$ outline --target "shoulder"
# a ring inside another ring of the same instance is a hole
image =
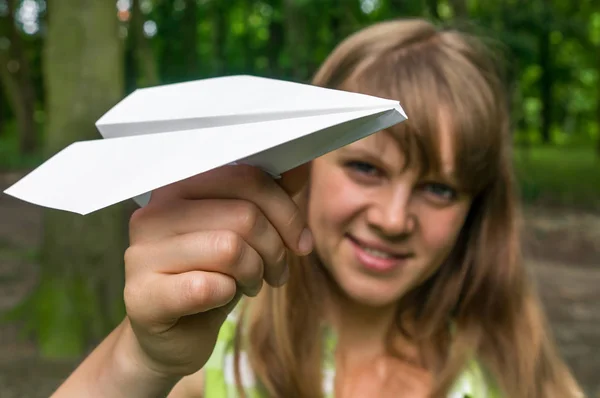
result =
[[[207,398],[231,396],[227,391],[235,387],[235,381],[233,369],[234,349],[234,345],[240,310],[238,306],[228,316],[220,328],[212,354],[203,368],[197,372],[181,379],[169,394],[167,398]]]
[[[241,302],[229,315],[221,328],[212,354],[204,367],[204,393],[203,398],[235,396],[237,390],[235,362],[235,340],[240,319],[242,306]],[[242,345],[239,351],[237,361],[240,379],[243,388],[247,395],[254,397],[258,396],[256,380],[249,361],[247,354],[244,350]]]
[[[204,368],[206,371],[215,372],[223,372],[223,363],[229,356],[233,356],[236,331],[238,324],[239,315],[238,311],[234,311],[229,315],[221,327],[217,338],[213,352],[206,364]]]

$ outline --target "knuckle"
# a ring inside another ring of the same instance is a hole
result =
[[[214,235],[214,246],[217,252],[225,264],[235,264],[240,262],[245,253],[246,245],[244,240],[237,233],[227,230]]]
[[[130,233],[133,235],[137,231],[142,228],[144,224],[145,216],[148,210],[144,207],[137,209],[130,216],[128,225]]]
[[[123,296],[125,307],[126,312],[130,315],[135,314],[139,307],[139,303],[143,302],[142,295],[143,291],[138,284],[127,282],[125,285],[123,292]]]
[[[264,229],[266,220],[263,216],[258,206],[253,203],[244,201],[239,203],[234,211],[236,212],[236,218],[242,232],[248,234],[253,232],[256,233],[260,233]]]
[[[134,242],[143,240],[144,235],[147,235],[147,232],[156,229],[156,220],[160,218],[161,213],[164,212],[164,208],[151,204],[145,206],[135,210],[130,216],[128,225],[130,240]]]
[[[188,278],[184,278],[181,283],[180,289],[181,293],[181,298],[184,303],[200,303],[205,302],[211,298],[211,292],[210,285],[206,279],[201,277],[192,277]]]
[[[125,273],[129,273],[137,268],[137,264],[139,264],[143,255],[140,246],[134,245],[130,245],[132,246],[127,247],[123,255],[125,267]]]

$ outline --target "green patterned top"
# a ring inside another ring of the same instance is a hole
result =
[[[204,398],[239,398],[235,381],[234,370],[234,340],[237,324],[237,314],[232,312],[222,326],[213,353],[204,368]],[[476,361],[472,361],[462,373],[455,383],[447,398],[502,398],[496,389],[492,388],[490,381],[486,379],[482,370]],[[326,333],[324,346],[326,351],[323,360],[323,374],[322,385],[325,398],[334,398],[335,363],[333,353],[335,349],[336,342],[334,333]],[[247,398],[268,398],[258,388],[255,377],[250,366],[246,353],[242,350],[239,355],[239,368],[241,381]]]

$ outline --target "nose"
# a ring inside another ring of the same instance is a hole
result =
[[[416,226],[416,219],[410,208],[410,190],[398,189],[380,195],[373,201],[367,213],[367,221],[370,227],[374,229],[380,234],[390,238],[398,237],[412,233]]]

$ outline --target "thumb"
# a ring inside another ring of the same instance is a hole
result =
[[[288,171],[282,174],[280,179],[277,180],[278,184],[292,197],[296,195],[301,192],[304,187],[308,184],[310,173],[310,162],[307,162]]]

